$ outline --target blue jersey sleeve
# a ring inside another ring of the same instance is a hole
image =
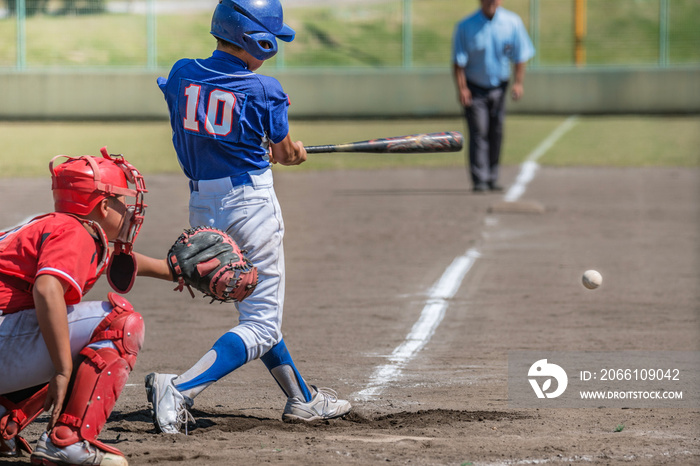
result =
[[[177,91],[177,89],[173,90],[169,89],[169,86],[176,80],[172,79],[175,73],[180,69],[185,66],[193,60],[189,59],[179,59],[173,66],[169,74],[168,78],[160,77],[157,78],[157,84],[160,89],[165,95],[167,100],[168,93],[172,93]]]
[[[261,78],[266,78],[264,83],[268,99],[268,118],[269,132],[268,136],[271,142],[276,144],[284,140],[289,132],[288,115],[288,109],[290,102],[288,95],[284,92],[280,83],[274,78],[261,76]]]

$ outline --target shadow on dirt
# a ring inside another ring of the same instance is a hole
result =
[[[504,411],[467,411],[435,409],[410,412],[405,411],[372,417],[368,417],[354,412],[342,418],[307,423],[303,422],[283,422],[278,419],[224,412],[214,413],[194,409],[191,411],[197,422],[190,424],[188,430],[190,435],[206,434],[211,431],[232,432],[242,432],[262,428],[269,431],[274,430],[284,432],[311,431],[317,428],[347,430],[387,429],[419,427],[456,427],[462,423],[493,421],[511,421],[531,418],[523,413]],[[118,412],[113,413],[107,426],[110,431],[121,433],[156,433],[151,420],[151,412],[145,409],[128,413]]]

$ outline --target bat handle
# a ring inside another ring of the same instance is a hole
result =
[[[314,146],[305,146],[305,147],[307,154],[326,153],[334,152],[336,151],[333,145],[316,145]]]

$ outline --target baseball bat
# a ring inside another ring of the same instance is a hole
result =
[[[307,146],[306,150],[308,154],[322,153],[345,152],[390,153],[405,153],[457,152],[463,148],[463,135],[458,132],[438,132],[385,138],[339,144]]]

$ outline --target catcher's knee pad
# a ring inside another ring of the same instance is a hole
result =
[[[142,318],[125,298],[110,292],[109,299],[114,309],[98,326],[94,332],[90,343],[107,340],[112,341],[115,347],[100,347],[96,349],[86,346],[80,353],[82,358],[75,371],[73,386],[65,408],[50,436],[55,445],[63,447],[84,439],[104,450],[117,454],[121,454],[117,449],[103,444],[96,439],[110,414],[127,380],[143,342],[144,334],[144,326]]]
[[[112,306],[112,312],[106,316],[93,332],[90,343],[94,343],[107,340],[111,341],[116,347],[121,357],[125,359],[129,365],[130,370],[136,362],[136,357],[142,346],[145,334],[142,316],[134,310],[133,306],[123,297],[114,293],[108,293],[109,302]]]
[[[6,410],[0,418],[0,436],[5,440],[15,439],[21,449],[31,453],[30,445],[23,439],[17,435],[38,416],[43,412],[43,407],[48,391],[48,384],[30,389],[24,390],[3,396],[0,396],[0,403]]]

